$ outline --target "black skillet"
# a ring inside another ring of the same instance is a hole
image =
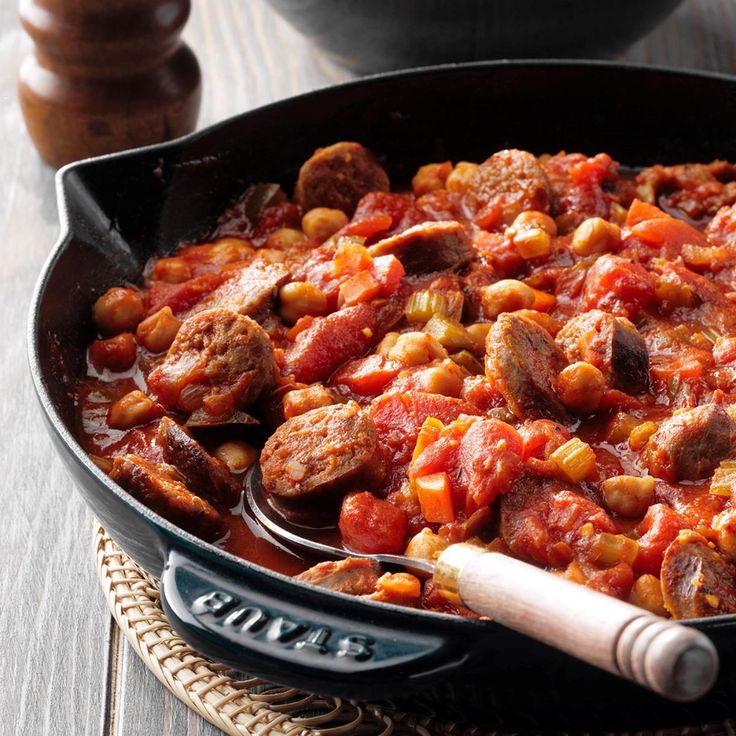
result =
[[[84,372],[84,348],[92,336],[90,305],[107,287],[138,278],[146,259],[170,252],[178,242],[203,236],[227,204],[251,182],[276,181],[290,189],[299,166],[317,146],[344,139],[361,141],[382,158],[394,182],[405,182],[421,163],[449,159],[479,161],[500,148],[514,146],[538,153],[559,151],[607,152],[626,165],[736,159],[736,81],[728,77],[608,64],[555,62],[477,63],[404,72],[366,79],[296,97],[236,117],[178,141],[70,165],[57,175],[62,232],[37,285],[29,321],[29,355],[32,374],[52,440],[95,514],[125,551],[162,581],[162,605],[180,635],[208,656],[283,684],[349,697],[389,700],[400,707],[505,729],[621,730],[682,726],[730,718],[736,710],[736,616],[689,622],[714,640],[722,661],[720,678],[711,695],[689,706],[676,705],[495,624],[365,602],[299,583],[233,556],[182,531],[132,499],[89,461],[74,439],[73,381]]]

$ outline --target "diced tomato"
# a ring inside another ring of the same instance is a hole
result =
[[[400,553],[404,551],[407,526],[407,516],[405,511],[384,500],[378,499],[367,491],[348,494],[343,500],[339,520],[339,527],[344,545],[349,549],[357,552],[370,554],[377,553],[386,553],[391,554]]]
[[[565,427],[551,420],[541,419],[524,423],[519,429],[519,434],[523,441],[522,459],[526,460],[531,457],[544,460],[560,446],[570,439],[570,433]]]
[[[522,438],[512,426],[496,419],[483,419],[473,423],[464,434],[460,443],[459,463],[460,469],[460,483],[467,495],[466,511],[471,511],[493,502],[499,494],[508,492],[521,473],[522,469],[521,457],[523,448]],[[473,501],[470,509],[468,501]]]
[[[537,289],[533,289],[534,295],[534,301],[531,308],[537,311],[547,312],[553,309],[557,302],[555,295]]]
[[[347,239],[340,242],[333,260],[332,276],[336,278],[353,275],[363,270],[370,269],[372,264],[372,258],[366,248],[359,242]]]
[[[270,233],[282,228],[298,228],[300,225],[300,216],[298,208],[293,204],[289,202],[283,202],[265,208],[255,228],[254,239],[259,240],[265,239]]]
[[[469,376],[464,379],[461,394],[461,398],[471,404],[477,409],[479,413],[484,413],[492,408],[502,406],[504,402],[502,395],[493,387],[484,375],[477,375],[475,376]]]
[[[387,231],[392,225],[392,219],[391,215],[384,213],[380,213],[358,220],[353,220],[343,227],[338,234],[338,236],[357,236],[365,238],[366,240],[379,233]]]
[[[570,177],[573,185],[594,184],[599,185],[607,180],[614,179],[617,175],[618,166],[607,153],[599,153],[593,157],[589,157],[570,166],[569,171]]]
[[[339,289],[339,303],[350,306],[363,302],[370,302],[380,294],[381,290],[381,286],[373,274],[367,271],[360,271],[341,283]]]
[[[713,357],[718,365],[726,365],[736,360],[736,337],[720,337],[717,341],[713,349]]]
[[[421,427],[428,417],[435,417],[447,425],[461,414],[475,415],[477,411],[473,406],[459,399],[448,397],[438,394],[430,394],[414,391],[403,393],[386,394],[378,398],[370,409],[376,428],[380,445],[386,448],[395,465],[399,467],[409,462]]]
[[[666,219],[670,216],[659,208],[655,206],[638,199],[634,199],[631,204],[627,213],[626,226],[630,228],[644,221],[655,219]]]
[[[590,567],[585,570],[587,576],[586,585],[600,592],[625,600],[627,599],[634,583],[634,573],[632,567],[628,564],[624,562],[620,562],[615,565],[606,569],[600,570]]]
[[[286,372],[294,375],[297,381],[307,383],[325,380],[346,361],[364,354],[372,343],[377,324],[376,313],[371,305],[364,303],[337,311],[325,317],[318,317],[308,328],[297,335],[294,343],[285,350]]]
[[[631,227],[631,234],[648,245],[660,247],[668,246],[671,250],[667,252],[670,257],[675,257],[684,244],[691,244],[705,246],[709,245],[707,238],[699,231],[684,221],[671,217],[665,217],[643,221]]]
[[[705,232],[709,240],[716,245],[732,245],[736,239],[736,205],[721,207],[707,226]]]
[[[638,575],[647,573],[659,576],[664,554],[668,546],[677,536],[684,524],[675,511],[668,506],[662,503],[651,505],[637,529],[640,536],[638,540],[640,550],[634,563],[634,569]]]
[[[299,334],[305,330],[314,323],[315,317],[311,315],[304,315],[298,319],[294,325],[286,332],[287,339],[293,342]]]
[[[581,538],[580,529],[585,524],[591,524],[596,532],[617,533],[617,528],[606,512],[594,502],[552,481],[531,478],[525,482],[521,482],[503,500],[501,526],[502,534],[512,553],[526,559],[531,559],[539,563],[557,566],[569,561],[569,552],[562,552],[561,542],[581,553],[585,551],[585,540]]]
[[[442,471],[453,473],[457,470],[462,432],[451,424],[440,432],[436,440],[430,443],[413,459],[409,468],[409,477],[412,481],[420,477],[437,473]]]
[[[385,192],[370,192],[360,200],[353,215],[352,222],[364,220],[379,215],[391,217],[390,229],[396,228],[409,211],[414,208],[414,199],[413,195]]]
[[[399,259],[392,255],[380,256],[373,259],[373,272],[380,286],[380,294],[384,297],[388,297],[394,294],[399,287],[401,280],[405,274],[405,270]]]
[[[606,254],[597,259],[586,275],[583,298],[583,306],[586,310],[597,308],[634,319],[641,309],[645,308],[652,302],[655,293],[653,279],[643,266],[616,255]]]
[[[144,301],[146,306],[147,314],[153,314],[168,305],[175,314],[186,310],[192,307],[201,299],[223,283],[232,276],[232,272],[221,272],[217,273],[208,273],[178,284],[172,284],[156,281],[146,293]]]
[[[671,380],[676,376],[682,381],[695,380],[699,378],[703,375],[703,364],[696,359],[685,355],[683,356],[674,356],[665,362],[660,360],[653,361],[650,367],[651,374],[654,378],[666,383]]]
[[[349,362],[337,372],[333,380],[333,384],[345,386],[355,393],[364,396],[376,396],[380,394],[388,383],[398,374],[402,366],[396,362],[390,361],[378,354],[374,354]]]

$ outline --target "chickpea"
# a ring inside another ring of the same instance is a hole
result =
[[[716,542],[719,550],[724,557],[731,561],[736,561],[736,510],[727,509],[716,516],[713,520],[712,527],[716,534]]]
[[[631,565],[637,557],[639,550],[639,546],[638,542],[622,534],[615,534],[603,532],[598,534],[591,548],[591,557],[592,561],[602,566],[612,566],[621,562],[625,562]]]
[[[256,251],[256,256],[255,257],[268,263],[283,263],[286,259],[286,254],[281,250],[270,248],[262,248]]]
[[[534,309],[521,309],[515,311],[519,316],[523,316],[537,323],[553,337],[558,333],[561,328],[561,324],[547,313],[538,311]]]
[[[466,330],[471,339],[473,344],[472,347],[476,352],[485,353],[485,344],[488,333],[493,324],[489,322],[477,322],[467,326]]]
[[[512,232],[509,234],[513,235],[529,229],[539,229],[543,230],[551,237],[557,236],[557,226],[553,218],[543,212],[532,210],[528,210],[519,214],[513,222],[510,228]]]
[[[542,228],[529,228],[517,233],[513,237],[513,243],[517,251],[521,257],[527,260],[550,255],[551,249],[551,239],[549,234]]]
[[[643,574],[635,582],[629,597],[629,602],[656,615],[664,617],[668,615],[663,601],[663,597],[660,580],[656,576],[649,574]]]
[[[590,255],[596,253],[601,253],[616,249],[621,243],[621,231],[619,226],[598,217],[594,217],[586,220],[579,225],[575,231],[571,244],[572,250],[579,255]]]
[[[427,393],[437,394],[456,398],[460,396],[464,383],[464,377],[468,373],[451,360],[445,360],[442,364],[428,367],[420,371],[418,375],[418,389]]]
[[[266,243],[267,248],[280,250],[289,248],[297,244],[307,240],[307,236],[300,230],[289,228],[281,228],[269,234]]]
[[[283,320],[293,324],[301,317],[306,315],[315,316],[323,315],[327,310],[327,297],[319,287],[308,282],[292,282],[283,286],[279,291],[280,306],[279,311]]]
[[[449,191],[460,193],[465,192],[470,186],[479,169],[478,164],[462,161],[457,163],[448,176],[445,182],[445,188]]]
[[[89,359],[98,372],[106,369],[115,372],[125,371],[132,367],[135,361],[137,352],[135,341],[132,334],[126,332],[104,340],[95,340],[91,345],[89,351]]]
[[[417,534],[410,539],[404,553],[407,556],[435,561],[439,556],[449,545],[449,541],[441,537],[428,528],[424,528]]]
[[[136,338],[139,344],[155,354],[168,350],[177,335],[181,322],[174,315],[170,307],[166,306],[142,321],[136,331]]]
[[[604,480],[601,486],[606,506],[612,511],[626,517],[640,517],[644,515],[654,500],[655,488],[655,481],[653,477],[649,476],[640,477],[628,475],[621,475]]]
[[[140,390],[134,390],[123,396],[111,405],[108,416],[108,423],[111,428],[124,430],[151,421],[159,413],[153,401]]]
[[[499,314],[526,308],[531,308],[535,300],[534,290],[523,282],[512,279],[505,279],[481,288],[481,297],[484,314],[490,319],[496,319]]]
[[[594,411],[599,405],[606,386],[604,376],[598,368],[585,361],[579,361],[568,366],[562,370],[558,376],[556,385],[557,393],[563,403],[571,409],[584,414],[588,414]]]
[[[612,202],[610,206],[610,221],[618,226],[623,227],[626,222],[628,214],[628,210],[620,204],[616,202]]]
[[[192,278],[192,274],[190,266],[184,259],[176,257],[158,259],[155,263],[152,272],[152,279],[158,280],[173,284],[181,283]]]
[[[301,223],[302,229],[307,238],[322,242],[326,240],[331,236],[344,227],[348,222],[348,218],[346,214],[340,210],[324,207],[319,207],[309,210],[303,217]]]
[[[131,288],[113,287],[97,299],[93,307],[93,317],[96,324],[102,333],[112,335],[133,330],[143,318],[145,312],[142,298],[138,292]]]
[[[389,349],[387,357],[391,360],[396,361],[406,366],[413,366],[422,365],[439,358],[447,358],[448,354],[446,350],[435,337],[427,333],[419,332],[410,332],[399,335],[394,345]]]
[[[400,336],[399,332],[388,332],[374,350],[376,353],[384,357],[388,358],[390,351],[396,344]]]
[[[216,449],[214,455],[224,463],[232,473],[237,473],[244,472],[256,462],[258,455],[258,451],[246,442],[238,440],[231,440],[223,443]]]
[[[223,238],[216,241],[212,246],[210,250],[210,259],[215,263],[220,264],[224,264],[247,260],[254,254],[255,250],[247,240],[235,238]]]
[[[414,194],[418,197],[431,192],[443,189],[446,181],[452,170],[452,164],[449,160],[448,162],[428,164],[420,167],[412,180],[412,187]]]
[[[315,384],[306,388],[292,390],[285,394],[282,401],[284,415],[286,419],[294,417],[316,408],[330,405],[335,403],[335,399],[332,393],[321,384]]]

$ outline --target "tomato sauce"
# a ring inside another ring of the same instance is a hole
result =
[[[736,466],[736,168],[724,162],[624,170],[606,154],[499,152],[481,163],[437,162],[419,168],[409,190],[392,191],[378,161],[358,143],[339,143],[319,151],[303,166],[293,199],[274,183],[253,186],[221,216],[207,242],[183,244],[168,257],[150,261],[138,287],[118,287],[103,295],[92,310],[99,332],[77,390],[78,438],[86,451],[130,492],[174,519],[200,512],[219,520],[219,533],[210,540],[234,554],[294,576],[315,564],[264,532],[240,504],[225,509],[207,494],[208,478],[239,487],[264,444],[263,481],[285,514],[318,521],[327,506],[338,529],[330,539],[354,551],[407,553],[434,559],[449,543],[467,540],[544,566],[561,575],[667,616],[704,605],[706,591],[690,589],[669,560],[685,531],[729,563],[736,559],[736,514],[731,499]],[[361,565],[309,571],[309,581],[409,605],[447,609],[430,586],[389,578],[377,583]],[[708,614],[727,613],[736,573],[707,598]],[[337,426],[334,406],[357,406],[361,424]],[[164,415],[186,430],[176,443],[161,432]],[[176,381],[176,399],[156,388]],[[373,447],[370,458],[356,455],[358,446]]]

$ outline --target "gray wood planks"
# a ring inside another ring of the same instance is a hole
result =
[[[0,3],[0,135],[4,145],[0,157],[0,309],[5,326],[0,352],[3,392],[0,396],[0,506],[3,510],[0,555],[0,644],[3,655],[3,675],[0,679],[0,736],[13,734],[79,736],[214,736],[217,731],[174,699],[145,668],[127,644],[114,634],[90,559],[91,518],[54,453],[41,422],[26,365],[25,326],[32,286],[58,230],[52,172],[40,162],[26,135],[15,99],[15,77],[21,58],[30,45],[18,25],[13,1]],[[350,76],[324,58],[260,0],[195,0],[185,37],[198,55],[205,84],[200,126],[276,99],[346,79]],[[688,0],[668,21],[621,57],[629,61],[736,72],[736,0]]]

